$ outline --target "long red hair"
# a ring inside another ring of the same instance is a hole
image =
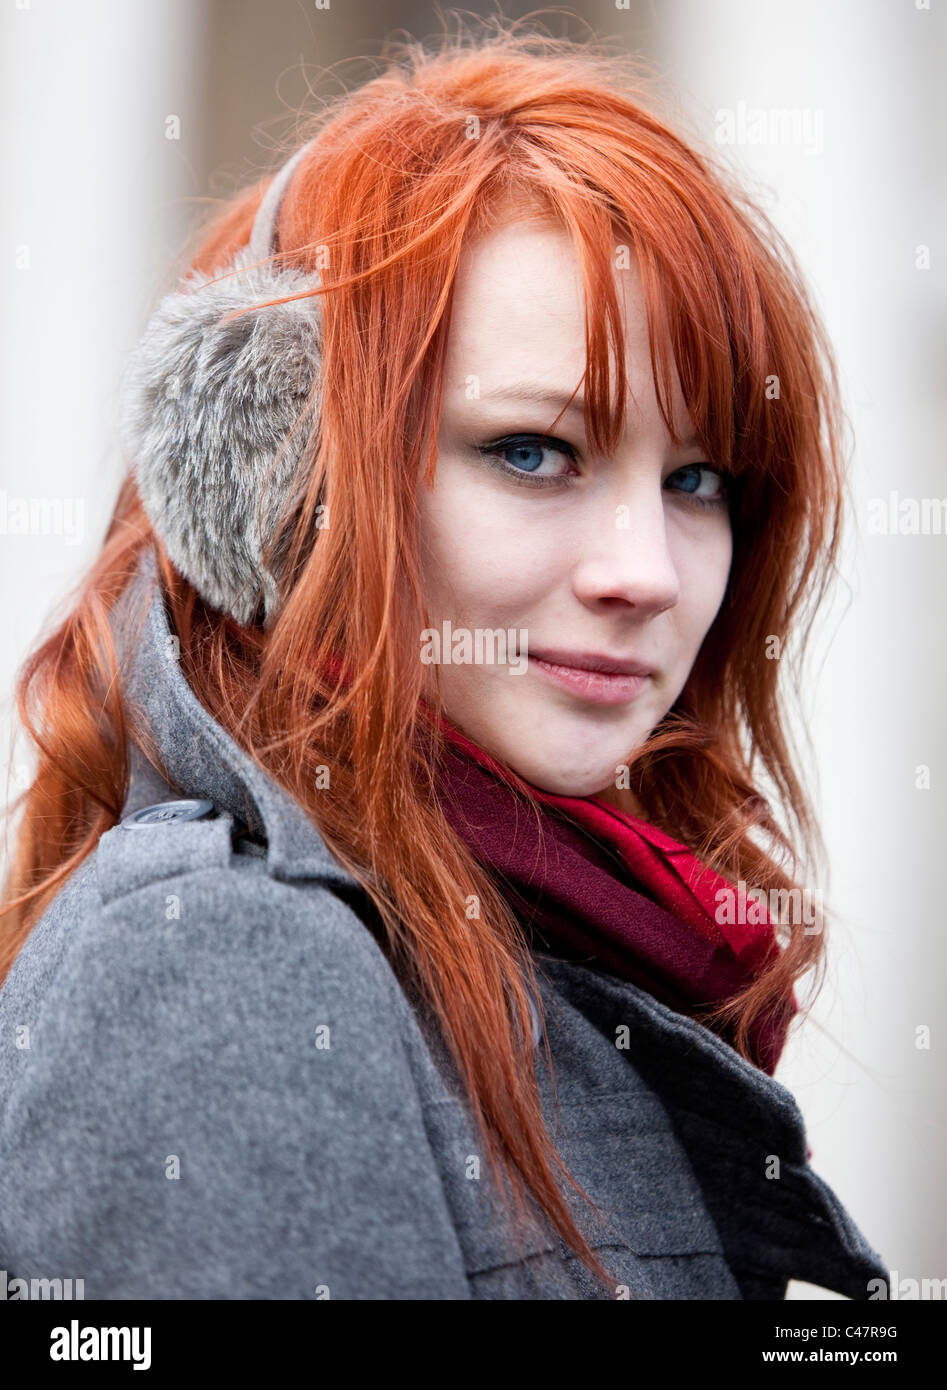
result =
[[[23,812],[5,892],[1,979],[58,889],[120,816],[127,788],[126,722],[107,620],[144,547],[154,546],[185,675],[210,713],[301,805],[374,902],[388,958],[421,989],[454,1059],[493,1169],[524,1228],[533,1202],[596,1275],[609,1278],[570,1214],[558,1180],[572,1180],[543,1123],[529,1045],[533,966],[509,907],[448,826],[430,790],[435,785],[441,734],[423,710],[437,705],[436,669],[418,662],[418,634],[426,625],[415,545],[415,489],[433,476],[452,288],[466,240],[515,206],[544,209],[570,232],[582,265],[587,305],[586,424],[591,449],[608,454],[622,431],[626,385],[616,252],[633,255],[645,288],[658,400],[673,440],[668,374],[672,359],[706,456],[732,472],[734,556],[725,598],[675,708],[629,760],[632,792],[649,817],[728,877],[767,891],[796,885],[800,863],[824,853],[786,728],[787,642],[801,652],[836,557],[844,489],[840,443],[843,421],[831,352],[790,250],[724,167],[662,117],[639,64],[604,47],[503,30],[479,43],[458,35],[434,50],[410,42],[388,46],[385,69],[358,90],[337,97],[298,134],[319,139],[293,178],[277,224],[280,256],[323,277],[323,403],[297,495],[276,539],[283,605],[273,625],[243,627],[205,605],[169,562],[144,513],[130,474],[123,485],[101,553],[78,589],[68,615],[22,666],[16,691],[19,714],[39,753],[35,779],[13,806]],[[823,958],[824,940],[795,923],[781,929],[784,949],[775,967],[723,1011],[738,1021],[741,1052],[750,1019]],[[188,267],[213,273],[247,240],[266,179],[227,202],[206,228]],[[477,933],[471,933],[465,906],[473,893],[481,902]],[[331,766],[331,787],[316,789],[321,764]],[[328,505],[329,526],[316,524],[317,503]]]

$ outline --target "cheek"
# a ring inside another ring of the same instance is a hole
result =
[[[726,589],[732,558],[732,536],[728,517],[712,527],[708,525],[698,536],[676,545],[675,560],[681,588],[680,602],[678,606],[680,629],[687,634],[694,655],[719,610]]]
[[[528,527],[520,509],[503,506],[493,490],[489,495],[469,483],[461,489],[447,468],[434,493],[418,498],[419,555],[424,596],[433,614],[476,623],[480,615],[486,624],[491,614],[518,614],[534,603],[549,586],[550,569],[555,551],[540,527]]]

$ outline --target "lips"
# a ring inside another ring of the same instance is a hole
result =
[[[639,660],[613,658],[598,653],[530,650],[528,654],[530,668],[540,678],[584,702],[599,705],[622,705],[635,700],[647,687],[652,670]]]
[[[552,664],[577,670],[612,675],[647,676],[652,675],[654,668],[639,660],[615,658],[602,654],[554,649],[536,649],[529,647],[529,655]]]

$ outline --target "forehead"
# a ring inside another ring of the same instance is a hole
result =
[[[557,225],[535,219],[521,220],[486,233],[467,245],[462,254],[455,286],[448,350],[449,364],[462,373],[476,372],[484,382],[543,364],[559,378],[568,377],[576,385],[584,369],[584,306],[579,262],[567,232]]]
[[[484,400],[509,388],[511,382],[532,384],[538,391],[547,386],[553,395],[568,397],[579,386],[586,368],[586,336],[584,290],[579,256],[566,229],[546,216],[521,217],[475,238],[465,247],[458,265],[447,350],[445,389],[448,395],[471,397],[471,378],[476,378],[476,399]],[[644,294],[633,258],[628,268],[613,270],[623,313],[626,373],[632,405],[654,396]],[[676,415],[686,414],[675,372],[673,390]],[[609,349],[614,373],[614,347]]]

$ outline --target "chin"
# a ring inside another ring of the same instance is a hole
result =
[[[556,757],[553,752],[529,754],[520,749],[516,754],[511,751],[504,754],[505,759],[521,777],[537,788],[557,795],[571,797],[590,797],[615,784],[615,767],[623,760],[618,756],[607,763],[597,759],[594,765],[578,768],[569,766],[567,758]]]

